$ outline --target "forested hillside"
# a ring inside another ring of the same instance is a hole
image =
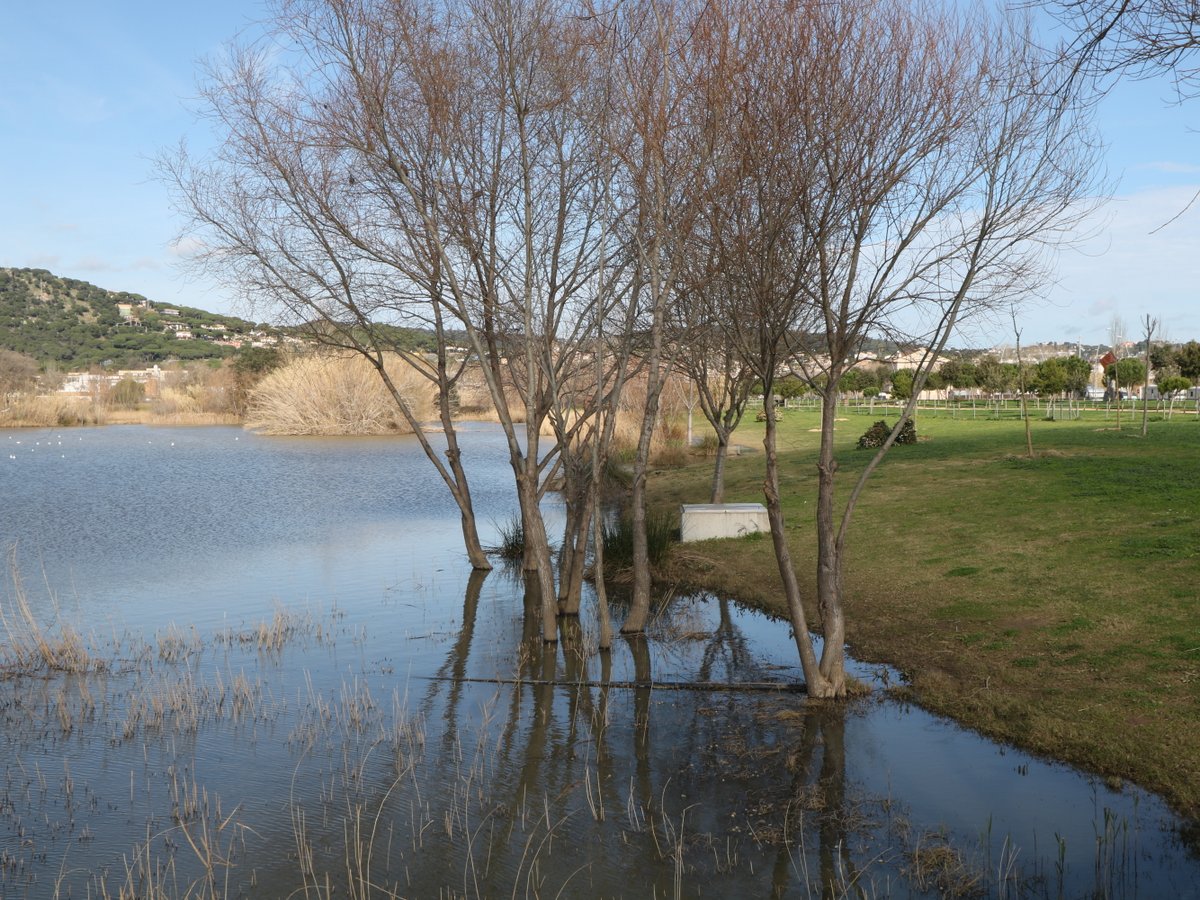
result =
[[[28,355],[43,366],[54,365],[65,370],[81,370],[100,365],[118,368],[136,368],[171,359],[188,360],[221,358],[234,354],[235,348],[216,342],[246,335],[256,326],[242,319],[218,315],[198,309],[151,303],[141,295],[106,290],[83,281],[59,277],[45,270],[0,268],[0,348]],[[190,334],[193,339],[180,339],[177,334]]]

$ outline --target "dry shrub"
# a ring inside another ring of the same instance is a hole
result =
[[[264,434],[285,435],[354,435],[406,433],[411,431],[375,368],[362,357],[319,356],[299,356],[265,377],[251,393],[246,426]],[[386,369],[390,377],[419,420],[431,419],[434,413],[433,389],[429,381],[397,357],[388,361]]]
[[[109,420],[103,406],[87,398],[57,394],[41,395],[26,395],[16,398],[5,408],[0,410],[0,426],[11,427],[56,427],[105,424]]]

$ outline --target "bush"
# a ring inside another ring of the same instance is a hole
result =
[[[882,420],[873,424],[860,438],[857,444],[857,449],[877,449],[883,445],[891,434],[894,429]],[[917,438],[914,422],[910,419],[905,421],[903,426],[894,443],[899,444],[916,444]]]

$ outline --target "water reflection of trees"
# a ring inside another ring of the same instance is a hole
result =
[[[764,896],[804,895],[853,878],[845,789],[844,714],[840,706],[804,706],[798,698],[773,699],[732,691],[713,693],[662,690],[653,686],[655,640],[630,635],[609,653],[598,653],[584,621],[564,616],[557,646],[541,641],[538,584],[523,582],[522,646],[514,659],[516,685],[463,684],[473,644],[485,633],[476,628],[480,584],[468,585],[461,630],[441,665],[425,701],[446,729],[439,737],[440,752],[426,761],[426,783],[450,785],[473,752],[485,755],[469,798],[473,810],[443,810],[468,823],[468,835],[458,834],[443,852],[403,862],[414,887],[436,888],[453,872],[469,872],[481,896],[542,892],[619,893],[635,882],[640,893],[671,894],[678,883],[749,887]],[[727,602],[717,602],[705,634],[688,633],[686,652],[695,681],[731,683],[758,675],[746,640]],[[488,694],[500,699],[503,712],[486,722],[463,704],[484,705]],[[470,741],[466,732],[489,732]]]

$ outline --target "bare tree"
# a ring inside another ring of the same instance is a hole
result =
[[[371,127],[352,102],[352,83],[362,75],[350,64],[331,83],[314,76],[334,60],[351,56],[335,37],[347,10],[334,4],[323,15],[300,4],[282,9],[276,33],[280,41],[289,38],[299,57],[287,68],[251,48],[234,48],[225,62],[211,67],[202,94],[207,112],[226,136],[213,158],[196,161],[184,149],[161,160],[161,170],[206,248],[195,260],[238,289],[256,306],[269,308],[283,322],[302,327],[322,344],[358,353],[372,363],[460,509],[465,548],[473,568],[491,568],[479,540],[469,487],[451,414],[451,397],[465,362],[447,354],[445,321],[438,294],[444,289],[440,259],[406,225],[412,214],[372,195],[365,185],[370,167],[360,150]],[[400,354],[437,389],[441,431],[445,434],[445,462],[404,395],[389,378],[384,363],[387,352]],[[439,339],[434,361],[396,342],[397,325],[430,325]]]
[[[1084,113],[1049,90],[1061,80],[1033,46],[1021,22],[881,2],[784,7],[759,19],[754,75],[745,104],[743,200],[733,232],[753,294],[740,345],[748,349],[766,389],[767,504],[779,566],[809,691],[819,697],[845,692],[843,566],[846,536],[861,491],[915,408],[917,395],[960,318],[1006,305],[1035,285],[1047,250],[1059,242],[1083,213],[1093,168]],[[779,494],[771,382],[781,357],[791,361],[820,394],[823,414],[817,487],[817,606],[825,638],[820,660],[816,658],[785,538]],[[872,334],[928,347],[916,370],[912,395],[895,430],[856,481],[839,513],[835,505],[837,464],[833,439],[838,385]]]
[[[1022,331],[1017,326],[1016,308],[1012,308],[1011,314],[1015,339],[1015,348],[1017,363],[1017,372],[1021,414],[1025,432],[1027,458],[1034,459],[1035,455],[1033,446],[1030,417],[1028,407],[1026,371],[1022,356],[1021,345],[1021,337]]]
[[[406,0],[296,0],[280,7],[270,57],[243,50],[215,75],[207,100],[229,136],[217,163],[204,170],[182,163],[170,169],[210,240],[209,261],[260,295],[317,319],[324,339],[378,357],[379,320],[416,318],[444,340],[451,328],[462,332],[504,431],[521,511],[527,566],[538,573],[544,639],[556,640],[557,601],[549,547],[539,502],[573,435],[585,426],[587,417],[567,408],[592,339],[588,330],[614,307],[597,278],[602,243],[613,226],[600,123],[608,103],[604,46],[593,41],[587,21],[566,4],[540,0],[486,0],[435,8]],[[427,368],[442,397],[443,426],[453,441],[449,399],[462,364],[444,352]],[[445,468],[427,441],[425,447],[473,525],[457,447],[452,445]]]
[[[1109,342],[1113,359],[1113,376],[1109,381],[1107,388],[1116,404],[1116,430],[1121,431],[1121,418],[1122,400],[1117,377],[1116,362],[1120,360],[1124,348],[1126,325],[1123,319],[1115,315],[1110,322],[1109,331]]]
[[[696,403],[712,429],[716,439],[710,503],[723,503],[725,470],[731,438],[743,418],[756,375],[727,336],[731,327],[725,316],[734,313],[734,305],[729,298],[731,272],[724,271],[716,259],[709,258],[708,269],[695,274],[681,286],[669,320],[672,341],[677,347],[677,366],[687,377]],[[709,240],[710,246],[715,248],[720,242]]]
[[[1055,0],[1046,6],[1076,34],[1068,49],[1074,59],[1072,71],[1102,77],[1124,72],[1137,76],[1147,76],[1166,70],[1172,73],[1180,98],[1193,96],[1200,85],[1200,66],[1196,61],[1196,52],[1200,47],[1200,9],[1193,0]]]
[[[1147,314],[1143,320],[1145,348],[1144,353],[1144,366],[1145,370],[1142,389],[1142,413],[1141,436],[1146,437],[1148,433],[1148,416],[1149,386],[1151,370],[1151,348],[1153,336],[1158,326],[1158,320]]]
[[[654,426],[658,419],[660,396],[672,363],[663,340],[668,308],[673,303],[701,212],[711,197],[709,162],[714,145],[715,109],[725,88],[724,45],[727,36],[721,6],[696,0],[638,0],[616,6],[610,15],[597,17],[613,46],[613,102],[616,112],[609,147],[615,160],[627,219],[623,234],[631,265],[630,282],[631,300],[642,311],[641,346],[646,391],[632,476],[630,504],[634,577],[630,610],[621,628],[624,633],[643,632],[649,614],[650,574],[646,533],[645,488]]]

